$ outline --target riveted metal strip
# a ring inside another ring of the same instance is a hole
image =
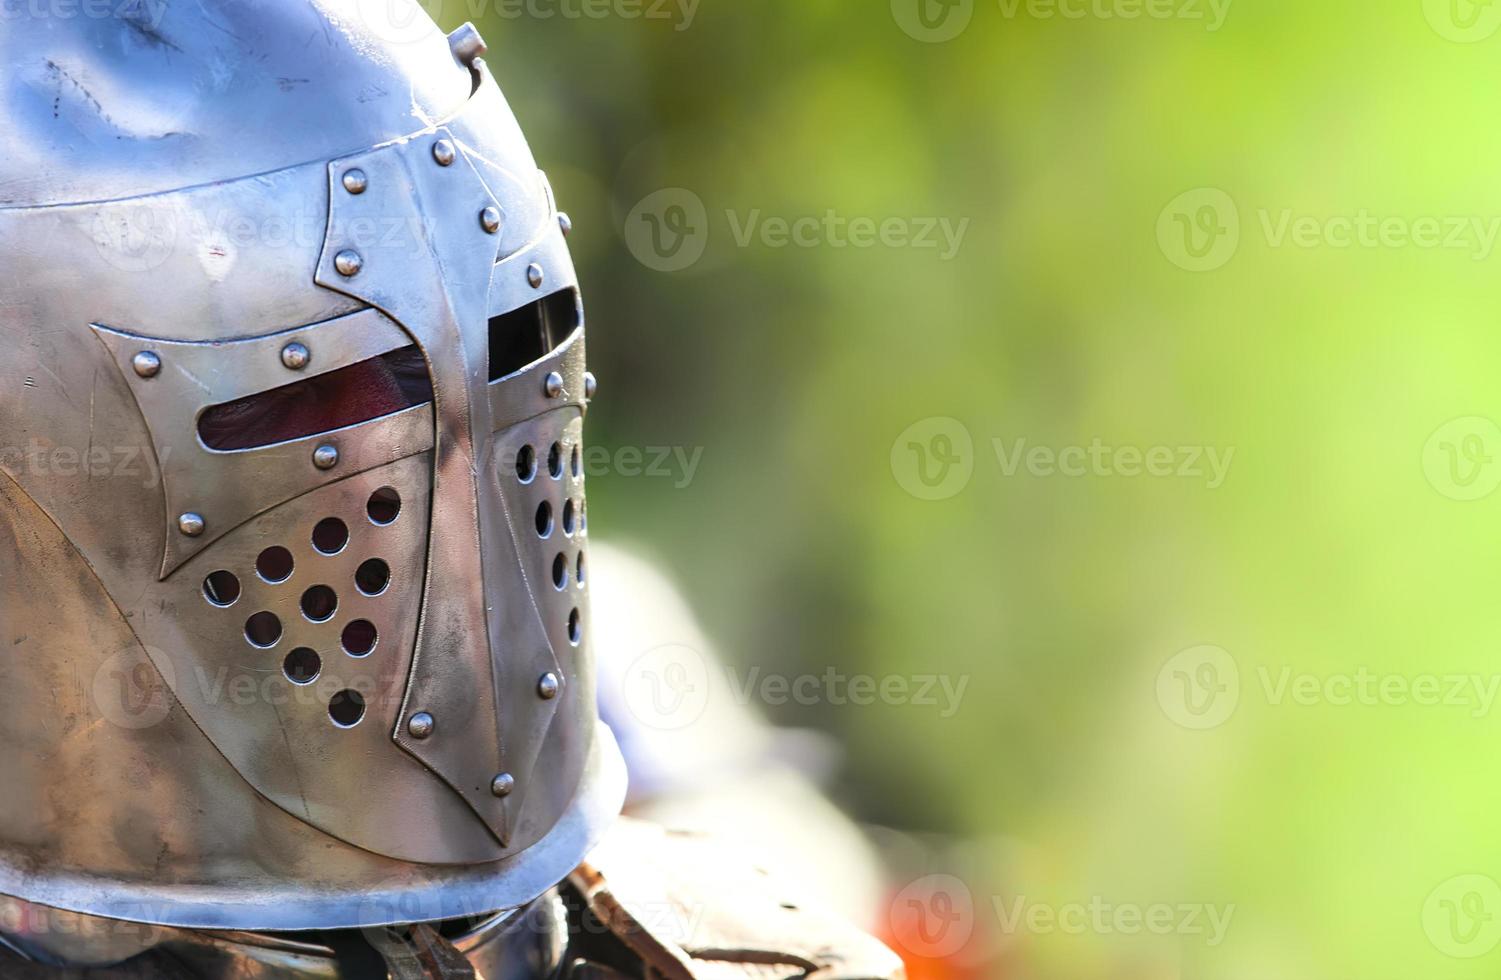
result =
[[[490,383],[489,398],[495,427],[498,431],[564,406],[586,408],[585,369],[585,343],[583,327],[578,329],[562,344],[543,358],[515,373]],[[554,395],[548,388],[548,377],[554,374],[562,381]]]
[[[226,452],[207,449],[197,435],[197,419],[205,408],[344,367],[409,344],[407,336],[381,313],[369,310],[274,334],[234,341],[179,342],[94,324],[92,330],[107,349],[133,395],[150,431],[163,483],[166,532],[160,575],[162,579],[244,522],[314,488],[432,448],[431,406],[417,406],[376,420],[264,447]],[[288,367],[282,353],[296,343],[311,355],[301,368]],[[314,462],[315,449],[332,445],[339,455],[337,465],[323,469]],[[190,513],[201,519],[196,534],[183,533],[180,518]]]
[[[420,345],[429,364],[435,394],[433,492],[427,578],[414,658],[402,711],[391,737],[462,796],[501,843],[509,841],[526,790],[510,781],[502,723],[546,731],[557,708],[556,700],[533,695],[526,712],[500,719],[501,692],[519,685],[536,692],[540,678],[514,676],[514,668],[557,664],[521,570],[511,529],[525,517],[510,513],[495,481],[488,382],[488,316],[492,276],[500,248],[499,229],[486,213],[499,205],[447,126],[335,162],[329,165],[330,218],[315,281],[383,309]],[[406,229],[408,233],[373,247],[361,247],[354,232],[362,221]]]

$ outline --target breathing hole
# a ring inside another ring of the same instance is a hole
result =
[[[571,459],[571,468],[572,474],[575,478],[579,478],[582,474],[581,454],[581,450],[579,446],[575,445],[572,450]]]
[[[551,503],[544,500],[539,505],[536,513],[535,524],[538,535],[543,538],[550,536],[553,528],[553,519]]]
[[[247,620],[245,626],[245,636],[252,645],[261,648],[271,648],[280,640],[282,633],[282,625],[277,616],[267,610],[253,614]]]
[[[314,622],[325,622],[333,616],[338,604],[337,595],[332,588],[325,585],[318,585],[310,588],[303,593],[301,600],[301,608],[305,617]]]
[[[330,517],[318,522],[313,531],[312,542],[315,548],[324,555],[336,555],[348,544],[349,535],[347,525],[340,518]]]
[[[377,596],[384,592],[390,582],[390,569],[386,562],[378,558],[372,558],[361,564],[355,573],[355,580],[357,587],[361,593],[367,596]]]
[[[552,572],[553,580],[555,587],[560,591],[566,588],[567,583],[568,571],[566,556],[561,553],[556,555],[553,565]]]
[[[537,463],[535,449],[530,445],[524,445],[518,452],[516,460],[516,470],[518,478],[522,483],[529,483],[536,477]]]
[[[314,682],[321,673],[321,659],[316,652],[308,648],[297,648],[287,655],[283,665],[284,673],[288,680],[299,686],[305,686]]]
[[[401,499],[397,491],[390,487],[385,487],[375,491],[367,502],[367,514],[371,522],[379,526],[385,526],[395,522],[401,510]]]
[[[364,697],[358,692],[353,690],[343,690],[334,695],[329,704],[329,715],[333,722],[341,728],[353,728],[363,719],[366,708]]]
[[[576,608],[571,611],[568,620],[568,636],[570,643],[576,646],[581,642],[582,634],[581,616],[579,610]]]
[[[294,569],[293,557],[287,548],[279,546],[273,546],[262,551],[256,560],[256,569],[261,578],[271,584],[279,584],[290,578]]]
[[[209,574],[203,584],[203,591],[206,598],[211,604],[220,607],[232,606],[241,594],[241,586],[237,577],[231,572],[220,570]]]
[[[561,478],[563,470],[563,463],[562,448],[559,443],[553,443],[549,451],[548,460],[548,471],[551,477],[555,479]]]
[[[341,641],[345,652],[354,657],[361,658],[369,655],[375,648],[378,638],[377,632],[373,624],[366,620],[356,620],[349,623],[342,632]]]
[[[581,587],[585,584],[586,576],[586,565],[584,553],[580,552],[577,557],[576,562],[576,571],[575,578],[577,583]]]
[[[565,534],[570,536],[575,532],[576,515],[575,505],[573,499],[568,499],[564,505],[562,516],[563,529]]]

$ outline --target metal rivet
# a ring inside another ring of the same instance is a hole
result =
[[[361,194],[367,189],[368,181],[366,174],[358,168],[352,168],[344,173],[342,177],[342,185],[347,192],[353,195]]]
[[[487,206],[481,211],[479,216],[481,225],[485,231],[493,234],[497,232],[501,225],[502,218],[500,210],[493,206]]]
[[[572,232],[572,222],[570,216],[566,213],[560,212],[558,216],[559,223],[562,234],[566,237]]]
[[[327,444],[317,446],[313,454],[313,462],[318,469],[325,470],[331,469],[338,464],[340,456],[337,447]]]
[[[491,791],[494,796],[498,798],[503,798],[509,795],[513,791],[515,784],[514,778],[509,773],[503,773],[496,776],[492,782],[491,787]]]
[[[598,385],[596,377],[590,372],[586,372],[584,378],[585,398],[592,400],[595,396]]]
[[[464,65],[473,67],[475,61],[486,53],[487,45],[478,31],[471,22],[466,22],[448,36],[450,48],[457,61]]]
[[[453,163],[456,157],[456,152],[453,144],[449,139],[441,138],[433,143],[432,152],[434,160],[441,166],[447,167]]]
[[[178,526],[181,533],[189,537],[197,537],[205,533],[206,523],[202,516],[193,512],[188,512],[181,515],[178,519]]]
[[[410,718],[407,726],[409,734],[415,739],[423,740],[431,736],[435,728],[435,718],[428,712],[418,712]]]
[[[142,378],[153,378],[159,373],[161,366],[161,360],[156,353],[149,351],[142,351],[135,354],[132,360],[132,366],[136,374]]]
[[[363,258],[353,250],[346,249],[337,253],[335,257],[335,267],[339,274],[345,277],[352,277],[356,275],[363,269]]]
[[[286,345],[281,352],[281,360],[285,367],[291,370],[302,370],[310,363],[311,357],[310,350],[303,344],[294,342]]]
[[[539,680],[537,690],[539,696],[544,700],[551,700],[557,697],[561,684],[558,677],[555,673],[547,672]]]
[[[530,285],[534,288],[540,288],[544,280],[544,275],[542,267],[539,264],[533,263],[527,267],[527,279]]]
[[[544,391],[548,398],[557,398],[563,393],[564,387],[564,377],[558,372],[554,371],[549,373],[546,377],[544,383]]]

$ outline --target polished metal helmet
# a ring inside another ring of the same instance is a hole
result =
[[[585,370],[582,310],[562,216],[482,56],[486,47],[471,26],[445,37],[419,8],[387,0],[9,0],[0,11],[0,246],[0,632],[0,895],[74,913],[193,929],[304,930],[447,918],[524,905],[569,873],[618,813],[624,779],[614,742],[596,718],[580,429],[595,382]]]

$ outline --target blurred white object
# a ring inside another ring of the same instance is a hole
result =
[[[656,566],[632,552],[597,541],[591,542],[591,597],[602,717],[613,729],[625,755],[630,778],[628,813],[672,828],[705,831],[742,850],[747,858],[785,880],[801,883],[806,897],[869,929],[882,919],[884,879],[878,857],[861,830],[823,795],[816,782],[837,763],[838,747],[819,733],[771,728],[761,717],[713,649],[679,590]]]

